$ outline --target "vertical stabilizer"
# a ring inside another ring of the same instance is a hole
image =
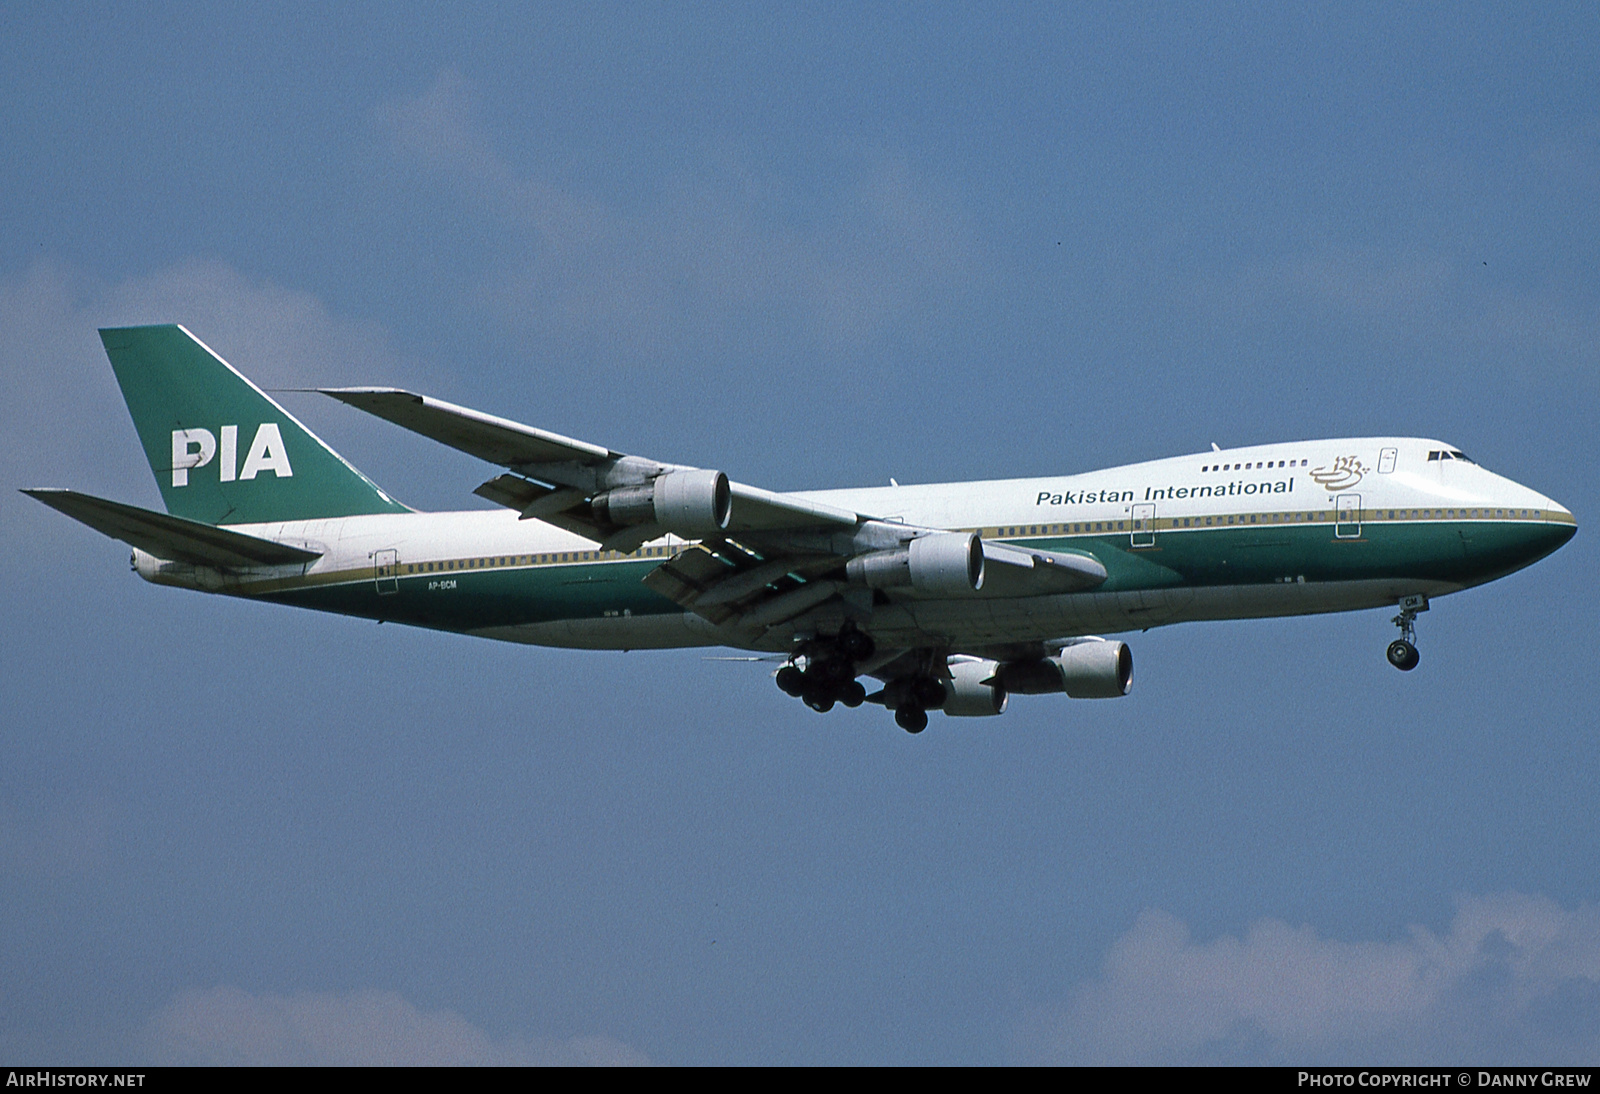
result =
[[[173,515],[212,524],[254,523],[408,511],[327,446],[274,401],[180,325],[101,329],[100,334],[167,509]]]

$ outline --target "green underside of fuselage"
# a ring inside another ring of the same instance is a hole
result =
[[[1094,593],[1182,587],[1225,587],[1291,582],[1333,582],[1394,579],[1465,586],[1480,584],[1533,563],[1563,545],[1576,532],[1572,525],[1537,522],[1468,522],[1366,523],[1355,536],[1337,537],[1332,523],[1163,531],[1154,536],[1154,546],[1133,548],[1129,535],[1011,538],[1012,545],[1091,553],[1107,568],[1108,578]],[[641,582],[662,561],[656,558],[409,573],[380,583],[371,577],[260,594],[259,598],[300,607],[451,631],[467,631],[565,620],[680,613],[684,608],[648,590]]]

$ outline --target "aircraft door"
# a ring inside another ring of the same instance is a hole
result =
[[[1155,504],[1143,503],[1132,506],[1132,515],[1131,548],[1154,547],[1155,511]]]
[[[1359,538],[1361,534],[1361,494],[1339,494],[1336,501],[1337,509],[1335,532],[1336,538]]]
[[[382,549],[374,553],[374,576],[376,591],[380,596],[398,593],[398,555],[396,549]]]

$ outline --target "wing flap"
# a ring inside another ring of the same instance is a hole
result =
[[[504,474],[477,487],[473,493],[497,504],[520,512],[544,498],[556,493],[552,488],[540,485],[516,475]]]
[[[22,492],[110,537],[117,539],[158,558],[224,568],[297,564],[320,558],[319,553],[199,522],[62,489],[35,488]]]
[[[612,545],[608,537],[616,530],[602,526],[588,516],[587,510],[572,508],[583,499],[582,492],[564,488],[550,488],[516,475],[504,474],[477,487],[472,493],[503,506],[520,512],[523,519],[535,518],[601,544],[604,550],[623,549]],[[645,538],[661,533],[654,529]],[[638,547],[636,543],[624,550],[630,551]]]
[[[708,550],[698,546],[681,551],[669,561],[655,568],[643,578],[643,584],[648,588],[692,610],[696,600],[708,589],[734,571]],[[736,610],[729,605],[709,613],[697,612],[718,625],[736,614]]]
[[[724,541],[713,550],[702,544],[685,549],[644,577],[643,584],[711,622],[759,628],[796,616],[839,593],[844,586],[835,581],[818,579],[818,575],[838,568],[839,560],[834,556],[796,555],[763,561],[738,549],[737,545]]]

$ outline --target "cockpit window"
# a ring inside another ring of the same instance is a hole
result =
[[[1467,455],[1460,451],[1451,451],[1450,455],[1453,459],[1465,461],[1471,463],[1475,463]]]
[[[1440,450],[1428,452],[1428,462],[1444,460],[1458,460],[1470,463],[1476,463],[1463,452],[1456,450]]]

